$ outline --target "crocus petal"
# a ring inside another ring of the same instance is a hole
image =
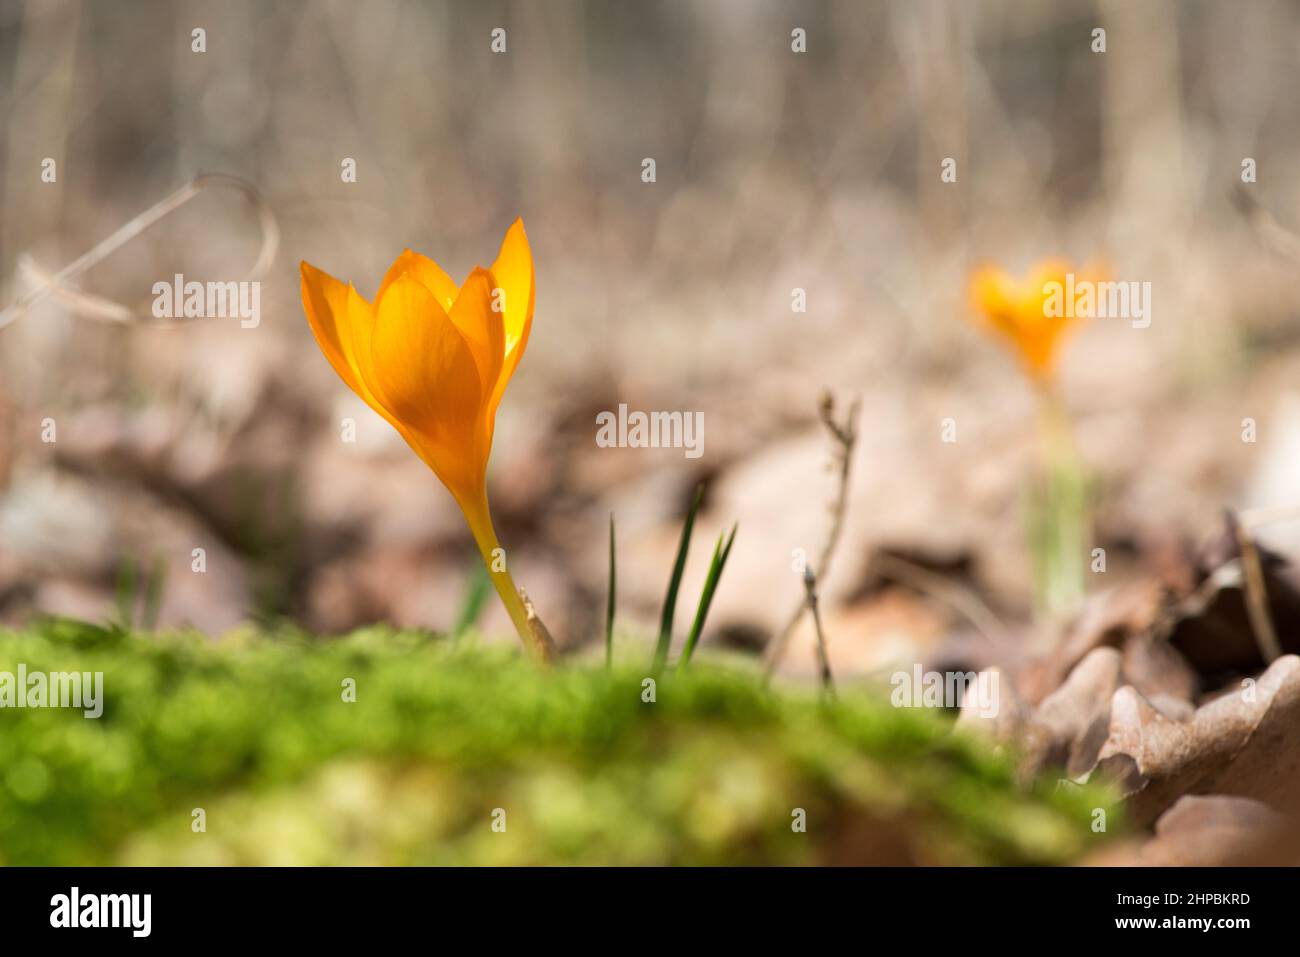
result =
[[[403,427],[400,418],[386,406],[375,387],[375,375],[371,344],[376,318],[376,308],[357,292],[354,286],[348,285],[347,322],[340,324],[341,340],[346,354],[357,373],[363,388],[359,393],[363,399],[402,432]]]
[[[431,259],[407,248],[391,265],[383,281],[375,298],[376,303],[381,301],[388,287],[401,276],[406,275],[421,283],[434,297],[444,310],[450,310],[458,293],[458,286],[439,265]]]
[[[505,333],[502,313],[494,311],[496,281],[490,272],[479,267],[474,270],[461,288],[449,312],[450,319],[467,342],[474,356],[483,391],[482,400],[486,407],[499,378],[505,357],[504,339]]]
[[[472,351],[450,318],[422,283],[405,275],[391,283],[378,303],[370,345],[371,368],[367,372],[376,395],[395,418],[406,425],[415,438],[408,440],[456,496],[473,493],[485,474],[488,449],[480,448],[481,384]]]
[[[983,266],[976,269],[972,274],[969,286],[971,304],[978,313],[988,316],[1005,311],[1008,299],[1008,283],[1006,275],[998,268],[991,266]]]
[[[302,297],[311,328],[320,348],[336,372],[348,387],[374,410],[402,432],[402,426],[375,395],[367,380],[366,370],[370,367],[369,340],[374,318],[370,305],[349,285],[344,284],[304,261],[300,266],[302,278]]]
[[[972,274],[970,286],[971,299],[976,311],[983,315],[988,324],[1012,343],[1025,367],[1034,377],[1045,378],[1051,374],[1056,355],[1067,331],[1078,321],[1070,315],[1047,315],[1048,283],[1058,283],[1063,290],[1072,267],[1063,260],[1047,260],[1036,265],[1023,280],[1016,280],[998,268],[990,266],[980,268]],[[1067,310],[1069,304],[1062,303],[1062,314]]]
[[[342,344],[338,323],[347,321],[348,287],[337,279],[303,261],[300,265],[302,298],[311,328],[321,350],[336,372],[352,391],[360,393],[361,387],[357,372],[347,357]]]
[[[526,348],[531,326],[535,302],[535,290],[533,261],[529,242],[521,219],[517,219],[507,232],[498,255],[491,268],[492,275],[505,295],[505,359],[493,396],[491,408],[495,409]]]

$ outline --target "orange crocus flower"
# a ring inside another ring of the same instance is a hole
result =
[[[320,348],[346,385],[393,426],[450,491],[463,512],[491,578],[526,647],[542,660],[551,660],[554,651],[543,629],[534,628],[506,566],[491,520],[486,491],[486,477],[497,408],[527,345],[535,303],[533,260],[522,220],[515,220],[489,270],[477,266],[459,287],[435,261],[408,249],[390,266],[372,305],[353,288],[305,262],[301,262],[301,293],[306,314]]]
[[[1024,279],[1017,279],[995,266],[984,266],[974,271],[970,283],[970,297],[973,306],[991,328],[1009,340],[1031,377],[1040,384],[1052,378],[1057,353],[1066,333],[1083,318],[1075,316],[1070,309],[1049,308],[1049,283],[1057,283],[1063,289],[1072,270],[1068,263],[1058,260],[1047,260],[1036,265]]]

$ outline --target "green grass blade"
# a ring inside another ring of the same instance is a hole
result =
[[[468,583],[462,607],[452,631],[452,635],[460,635],[475,627],[480,619],[490,594],[491,582],[482,563],[476,561]]]
[[[615,521],[612,511],[609,518],[609,562],[608,591],[605,628],[605,659],[607,668],[612,666],[613,631],[616,597]]]
[[[696,490],[684,524],[675,563],[665,599],[655,656],[654,665],[656,671],[661,670],[666,662],[671,642],[673,624],[678,592],[685,565],[695,518],[702,498],[703,487],[701,484]]]
[[[695,618],[678,665],[678,670],[683,671],[687,665],[702,632],[713,597],[734,541],[738,525],[733,525],[729,535],[719,536],[704,587],[701,594]]]

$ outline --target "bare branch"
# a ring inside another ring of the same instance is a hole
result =
[[[827,645],[820,617],[816,588],[817,579],[812,566],[807,565],[803,579],[805,591],[805,605],[812,615],[816,637],[816,646],[819,658],[821,682],[824,692],[829,696],[834,697],[834,686],[829,661]]]
[[[834,463],[838,472],[838,486],[836,496],[830,507],[831,519],[828,534],[816,564],[823,581],[828,574],[841,537],[847,505],[851,464],[858,433],[858,418],[861,406],[860,398],[854,398],[842,423],[836,421],[833,395],[827,390],[820,397],[818,408],[819,418],[834,442]],[[782,660],[791,637],[809,606],[806,601],[801,601],[788,620],[786,626],[774,636],[768,647],[765,673],[770,678]]]

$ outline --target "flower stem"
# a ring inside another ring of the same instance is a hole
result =
[[[1034,531],[1031,536],[1039,571],[1039,607],[1054,621],[1060,622],[1077,613],[1085,592],[1086,556],[1089,527],[1088,481],[1075,441],[1067,409],[1052,382],[1038,382],[1037,394],[1039,410],[1041,471],[1035,501],[1032,506]]]
[[[490,579],[514,625],[524,646],[533,657],[545,666],[555,661],[555,648],[542,628],[534,627],[520,594],[507,568],[506,552],[499,543],[491,519],[486,492],[482,492],[474,501],[463,501],[459,503],[474,537]]]

